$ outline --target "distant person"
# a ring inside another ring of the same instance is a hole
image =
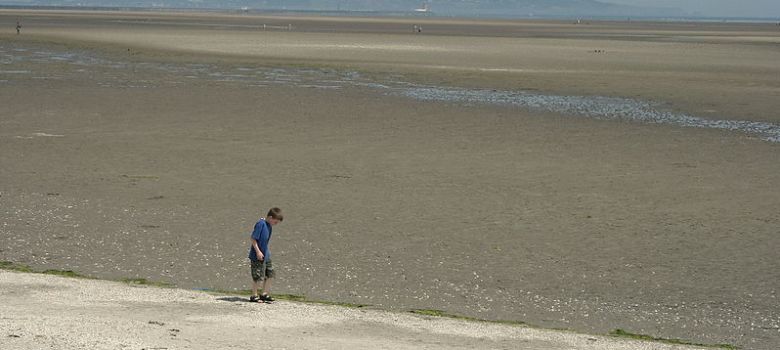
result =
[[[265,218],[260,218],[255,225],[250,240],[251,244],[248,257],[249,257],[253,282],[250,301],[271,303],[275,300],[270,295],[271,281],[275,276],[275,272],[272,264],[269,243],[271,236],[273,227],[283,221],[283,216],[280,208],[274,207],[269,210]],[[258,287],[262,281],[262,294],[258,295]]]
[[[20,31],[22,27],[19,21],[17,21],[16,26],[17,35],[21,34],[20,33]]]

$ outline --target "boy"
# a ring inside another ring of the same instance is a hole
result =
[[[251,302],[264,302],[269,303],[275,300],[268,294],[271,286],[271,280],[275,275],[271,259],[269,247],[269,243],[272,231],[272,227],[283,221],[283,216],[280,208],[274,207],[269,210],[265,218],[261,218],[255,225],[250,239],[251,243],[249,251],[249,256],[251,268],[251,273],[253,281]],[[258,288],[261,281],[263,294],[258,296]]]

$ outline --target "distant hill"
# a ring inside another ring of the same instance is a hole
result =
[[[679,15],[683,12],[675,9],[661,8],[646,8],[613,4],[605,1],[587,0],[441,0],[432,4],[434,11],[438,11],[440,7],[444,10],[457,14],[488,15],[523,16],[565,16],[569,17],[584,16],[613,17],[618,16],[646,16],[650,17]]]
[[[124,7],[189,8],[213,9],[217,8],[226,9],[277,10],[346,11],[377,11],[410,12],[424,4],[421,0],[396,0],[392,1],[382,0],[0,0],[0,5],[25,6]],[[660,16],[676,16],[683,15],[682,11],[675,9],[637,7],[613,4],[604,1],[590,0],[429,0],[428,4],[431,12],[439,15],[520,17],[552,17],[556,16],[575,17],[581,16],[600,17],[635,16],[655,17]]]

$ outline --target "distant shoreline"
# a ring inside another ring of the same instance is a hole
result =
[[[749,24],[780,24],[780,18],[776,17],[705,17],[671,16],[667,17],[649,16],[603,16],[585,15],[581,16],[567,15],[529,15],[485,14],[470,16],[444,14],[435,12],[395,11],[340,10],[273,9],[275,8],[260,9],[200,8],[150,7],[110,7],[50,6],[0,5],[0,10],[45,10],[68,11],[149,12],[159,12],[163,13],[174,12],[207,13],[248,14],[258,15],[262,14],[277,15],[300,15],[348,17],[397,17],[463,19],[527,20],[556,20],[567,21],[571,20],[598,21],[680,23],[726,23]]]

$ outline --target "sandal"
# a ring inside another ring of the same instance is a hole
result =
[[[254,296],[255,295],[251,296],[250,297],[249,301],[252,302],[263,302],[263,301],[262,297]]]
[[[272,296],[266,294],[262,294],[259,298],[261,300],[265,302],[270,303],[275,301],[275,299],[271,297]]]

